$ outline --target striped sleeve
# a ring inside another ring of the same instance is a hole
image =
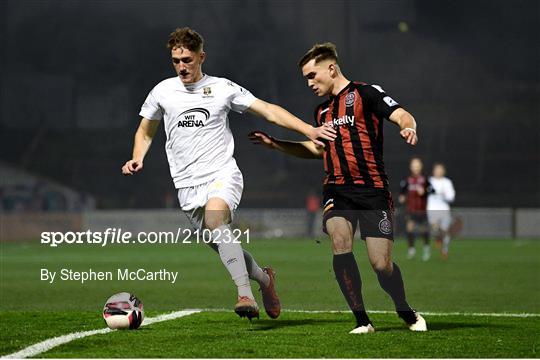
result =
[[[376,85],[363,85],[358,89],[361,93],[362,98],[366,101],[371,111],[378,117],[388,119],[390,116],[396,109],[401,108],[401,105],[391,97],[385,93],[385,92],[380,86]]]

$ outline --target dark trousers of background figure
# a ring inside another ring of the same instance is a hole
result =
[[[309,212],[308,210],[307,215],[307,221],[306,226],[307,224],[306,233],[309,238],[314,238],[315,236],[315,222],[317,214],[316,212]]]

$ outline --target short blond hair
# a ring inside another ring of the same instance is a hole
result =
[[[299,67],[302,68],[306,64],[313,59],[315,59],[315,63],[325,60],[329,59],[333,60],[338,64],[338,56],[336,46],[330,42],[320,44],[316,44],[305,54],[301,58],[298,63]]]

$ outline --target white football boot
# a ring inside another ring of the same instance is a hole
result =
[[[416,322],[412,324],[409,324],[409,329],[412,331],[423,332],[427,331],[427,324],[425,320],[420,314],[416,313],[415,312],[416,318]]]
[[[429,246],[424,246],[423,251],[422,260],[424,261],[428,261],[430,259],[431,255],[431,250]]]
[[[349,332],[349,334],[364,334],[371,333],[375,332],[375,331],[374,327],[370,324],[369,324],[365,326],[360,326],[356,328]]]

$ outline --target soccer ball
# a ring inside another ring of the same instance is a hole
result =
[[[109,298],[106,303],[103,310],[103,317],[107,325],[111,329],[137,329],[141,324],[144,318],[143,303],[134,295],[126,292],[122,292],[114,295]]]

